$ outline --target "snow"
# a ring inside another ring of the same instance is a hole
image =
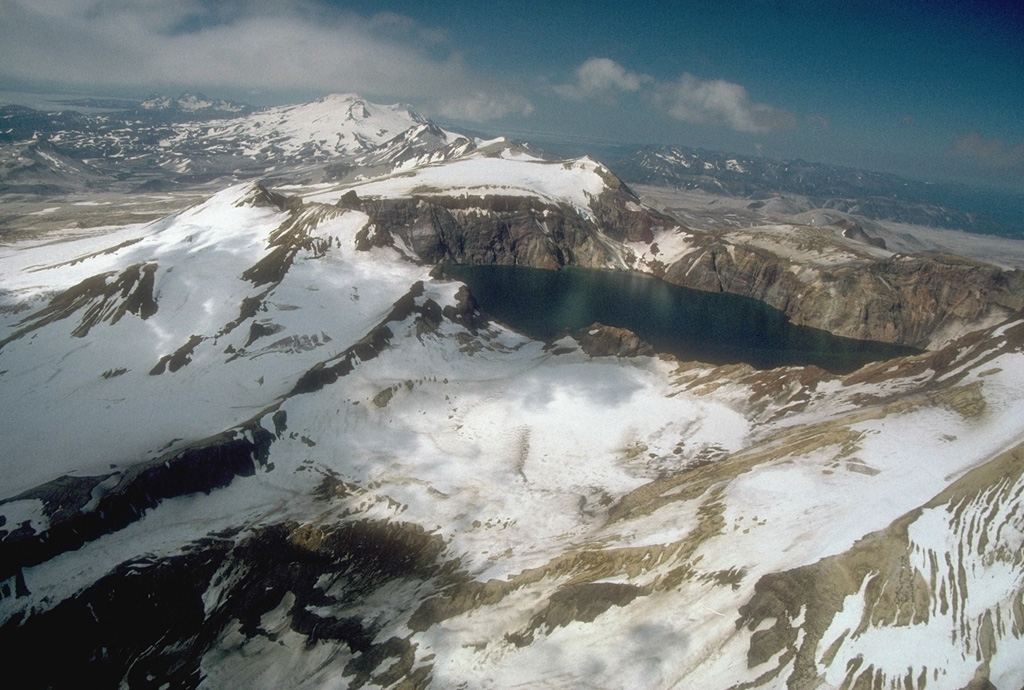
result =
[[[639,242],[626,242],[626,247],[632,251],[637,260],[637,266],[642,268],[656,261],[669,266],[697,248],[692,242],[692,235],[677,227],[655,231],[654,241],[650,244]],[[652,251],[656,244],[657,252]]]
[[[911,567],[933,581],[937,578],[951,598],[951,615],[940,609],[940,600],[933,599],[928,617],[914,626],[913,677],[923,671],[938,670],[944,674],[943,685],[965,687],[973,677],[981,654],[990,654],[995,650],[975,651],[984,644],[980,632],[983,620],[1013,620],[1012,603],[1021,590],[1024,579],[1014,559],[986,553],[978,535],[984,531],[991,543],[998,541],[1010,554],[1019,553],[1024,542],[1024,527],[1019,518],[1006,520],[1021,509],[1019,498],[1024,485],[1018,477],[1016,488],[1005,492],[1018,500],[987,505],[976,502],[954,506],[950,504],[926,509],[909,525],[908,534],[912,548]],[[908,666],[906,634],[900,627],[870,625],[862,633],[849,636],[840,647],[840,662],[825,670],[828,682],[838,685],[843,676],[844,660],[862,656],[870,660],[877,670],[895,679],[905,674]],[[1006,635],[999,643],[998,668],[992,678],[1004,676],[1003,685],[1014,687],[1022,681],[1022,669],[1017,665],[1024,651],[1024,640]],[[824,638],[822,648],[832,643],[844,629],[856,630],[865,601],[864,592],[871,578],[867,578],[857,597],[848,597],[843,609]],[[959,569],[960,578],[949,577],[954,569]]]
[[[203,137],[208,149],[219,146],[240,147],[245,156],[255,156],[265,152],[269,145],[287,156],[303,155],[307,160],[310,155],[330,156],[342,154],[358,154],[383,143],[422,123],[423,119],[403,105],[375,105],[353,94],[333,94],[309,103],[269,108],[241,117],[209,123],[189,123],[167,141],[167,147],[171,148],[197,137]]]
[[[354,249],[368,216],[332,206],[350,188],[362,197],[528,195],[588,212],[591,200],[605,190],[604,171],[594,160],[548,163],[496,140],[461,158],[356,184],[290,187],[308,204],[302,215],[240,204],[254,189],[240,184],[165,220],[87,235],[0,245],[0,292],[6,305],[36,305],[90,277],[153,263],[157,313],[95,324],[83,339],[72,335],[83,310],[14,339],[0,349],[0,502],[67,474],[108,478],[94,489],[85,512],[134,464],[251,421],[276,434],[275,411],[285,412],[288,427],[272,444],[268,464],[214,492],[164,500],[131,525],[22,571],[29,596],[0,600],[0,621],[23,611],[44,612],[129,560],[170,556],[214,532],[285,523],[332,525],[352,517],[410,522],[441,538],[458,571],[479,582],[518,583],[506,594],[413,634],[398,612],[414,606],[413,584],[371,593],[358,611],[416,645],[418,660],[435,653],[434,684],[475,688],[512,686],[719,687],[753,681],[782,658],[748,669],[746,656],[754,633],[735,624],[761,577],[846,554],[860,539],[908,515],[909,566],[939,581],[948,575],[938,564],[962,558],[969,597],[958,607],[958,621],[933,609],[927,622],[910,626],[871,625],[857,636],[872,574],[846,599],[816,650],[815,659],[845,634],[834,665],[819,668],[829,686],[843,683],[848,660],[861,656],[891,678],[901,678],[914,648],[913,671],[945,672],[938,685],[966,686],[978,661],[951,632],[968,631],[975,645],[982,618],[996,612],[1008,621],[1023,579],[1012,555],[1024,548],[1020,480],[1002,480],[973,497],[935,501],[953,483],[1024,437],[1024,353],[965,352],[943,377],[929,372],[878,383],[820,382],[806,410],[781,412],[779,400],[754,404],[754,387],[727,370],[693,365],[712,384],[695,389],[679,384],[675,361],[585,356],[568,337],[562,355],[496,324],[474,333],[447,319],[433,326],[413,315],[388,323],[390,343],[374,356],[355,357],[353,371],[314,392],[290,395],[298,378],[318,364],[330,364],[386,319],[396,301],[422,282],[416,305],[454,306],[460,284],[435,278],[398,248]],[[286,644],[252,640],[231,629],[203,662],[208,678],[245,678],[248,684],[272,686],[299,667],[313,683],[337,683],[329,649],[287,629],[290,594],[262,619]],[[413,117],[400,106],[374,107],[347,95],[217,125],[224,141],[253,134],[318,141],[347,117],[344,133],[380,141]],[[526,631],[554,594],[570,583],[615,583],[643,590],[628,606],[611,605],[592,623],[577,620],[534,630],[534,643],[517,648],[504,635]],[[242,274],[274,251],[273,238],[291,222],[327,249],[299,248],[281,282],[257,285]],[[999,688],[1020,686],[1021,639],[1003,633],[990,669]],[[970,417],[928,396],[956,376],[958,386],[979,386],[986,408]],[[50,526],[45,504],[36,498],[0,503],[5,529],[26,523],[38,533]],[[668,229],[657,234],[658,255],[642,242],[629,245],[641,261],[671,260],[692,250],[688,233]],[[200,337],[187,366],[157,375],[150,370],[194,337]],[[312,495],[326,476],[353,484],[358,490],[327,502]],[[205,593],[202,604],[211,612],[233,585],[229,575]],[[17,333],[29,312],[3,313],[1,338]],[[988,345],[1002,345],[1014,321],[988,334]],[[624,518],[611,516],[631,496],[639,507]],[[762,239],[792,231],[792,226],[759,227]],[[240,314],[245,300],[260,300],[255,316]],[[254,323],[271,333],[249,342]],[[868,402],[872,398],[900,398],[892,407]]]
[[[470,154],[463,158],[443,164],[431,165],[344,188],[311,195],[310,200],[334,204],[348,189],[354,189],[361,198],[373,197],[394,198],[417,195],[478,196],[496,195],[537,197],[552,203],[568,203],[589,215],[590,201],[605,189],[605,183],[598,171],[602,167],[593,160],[584,158],[569,162],[550,162],[520,154],[513,157],[493,157],[476,154]]]
[[[2,524],[4,529],[12,531],[26,525],[31,530],[37,533],[45,532],[49,528],[50,522],[45,512],[43,502],[38,499],[22,499],[0,504],[0,514],[4,519]]]
[[[85,339],[69,337],[79,317],[58,321],[0,349],[0,369],[5,393],[0,400],[0,455],[11,459],[4,493],[11,495],[68,472],[100,474],[112,465],[139,461],[175,438],[202,438],[242,422],[286,392],[297,375],[324,357],[324,349],[342,350],[363,336],[424,271],[392,255],[373,254],[371,262],[354,261],[354,234],[366,223],[366,216],[352,211],[324,222],[317,230],[320,236],[335,238],[343,247],[314,262],[300,256],[284,281],[268,297],[260,318],[283,327],[276,337],[316,335],[321,347],[305,351],[268,352],[227,362],[226,346],[243,349],[249,324],[219,336],[226,325],[238,317],[241,302],[262,292],[240,275],[264,255],[269,235],[286,217],[273,209],[236,206],[249,187],[241,186],[224,191],[200,206],[163,221],[75,242],[17,247],[0,254],[0,292],[16,293],[23,299],[68,288],[87,277],[141,262],[156,262],[155,291],[160,309],[146,321],[128,314],[116,324],[98,324],[93,331],[103,335]],[[187,367],[157,376],[148,374],[160,358],[182,347],[193,334],[204,338]],[[343,310],[337,309],[336,294],[350,294],[359,293]],[[116,246],[131,240],[139,241],[112,253],[97,253],[102,246]],[[121,436],[125,439],[114,454],[103,439]],[[176,397],[189,390],[190,404],[179,405]],[[61,434],[39,434],[39,428],[60,428]],[[308,303],[309,309],[298,313],[288,307]],[[258,341],[249,349],[256,351],[270,341]],[[101,376],[125,368],[124,375]]]

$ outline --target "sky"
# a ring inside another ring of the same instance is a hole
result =
[[[262,105],[302,102],[328,93],[352,92],[381,103],[403,102],[443,124],[521,138],[550,135],[597,143],[671,144],[888,171],[921,180],[952,181],[1024,192],[1024,0],[720,0],[661,2],[412,1],[392,0],[0,0],[0,90],[133,96],[190,91]]]

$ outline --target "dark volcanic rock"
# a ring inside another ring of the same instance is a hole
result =
[[[879,248],[886,249],[886,244],[883,238],[868,235],[864,229],[859,223],[844,219],[833,224],[840,228],[843,232],[844,237],[868,244]]]
[[[429,666],[413,670],[417,649],[406,639],[379,634],[388,622],[381,617],[365,618],[359,610],[367,596],[396,580],[419,584],[443,574],[444,540],[417,525],[384,521],[356,520],[334,525],[273,524],[239,535],[237,531],[210,535],[187,546],[180,555],[163,558],[144,557],[121,564],[90,587],[48,610],[28,616],[17,615],[0,626],[0,643],[6,651],[6,676],[20,679],[19,687],[153,687],[196,688],[205,677],[200,665],[206,653],[219,654],[218,644],[224,634],[240,634],[245,639],[274,643],[278,633],[264,628],[264,616],[277,609],[284,627],[304,637],[307,649],[324,642],[336,644],[343,655],[338,670],[354,689],[370,682],[387,686],[407,677],[412,688],[429,673]],[[61,663],[36,664],[38,650],[59,644]],[[393,615],[404,614],[400,606]]]
[[[573,336],[580,344],[582,350],[591,357],[606,356],[628,357],[643,356],[651,356],[655,354],[653,347],[648,343],[642,340],[634,333],[627,329],[608,326],[599,323],[595,323],[576,332]]]
[[[608,246],[604,236],[620,241],[652,241],[654,228],[677,226],[675,222],[644,207],[619,182],[619,187],[595,200],[592,205],[596,221],[586,217],[570,206],[552,204],[533,197],[509,196],[456,197],[424,196],[405,199],[360,200],[348,196],[343,199],[345,208],[356,206],[370,216],[371,222],[357,239],[359,249],[390,245],[399,237],[426,263],[523,265],[541,268],[556,268],[564,265],[605,266],[616,261],[615,250]]]
[[[516,264],[552,268],[582,260],[587,266],[595,258],[587,255],[595,250],[595,229],[570,209],[547,205],[535,199],[514,197],[484,197],[472,200],[474,207],[469,206],[470,200],[437,197],[384,200],[363,203],[363,210],[369,214],[376,231],[363,241],[366,246],[391,244],[396,236],[404,240],[425,263]],[[607,260],[607,254],[601,251],[600,260]]]
[[[238,476],[253,476],[257,465],[266,462],[273,436],[256,422],[242,429],[223,433],[196,443],[189,447],[131,467],[119,476],[109,475],[76,478],[64,476],[13,497],[4,502],[35,498],[43,502],[50,526],[43,532],[17,531],[0,535],[0,579],[5,579],[25,567],[36,565],[102,536],[117,531],[142,518],[146,512],[168,498],[212,491],[227,486]]]

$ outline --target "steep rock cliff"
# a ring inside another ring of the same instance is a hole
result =
[[[991,325],[1024,307],[1024,273],[947,255],[894,256],[888,259],[864,259],[826,268],[801,266],[765,249],[717,241],[683,256],[668,267],[663,278],[672,283],[702,290],[728,292],[758,299],[785,312],[795,323],[817,327],[845,337],[898,343],[925,348],[938,346],[967,331]]]
[[[360,247],[388,246],[399,240],[426,263],[522,265],[552,269],[565,265],[593,267],[625,267],[622,241],[651,241],[654,229],[676,224],[668,218],[652,212],[627,198],[628,192],[620,190],[599,197],[594,203],[594,217],[588,217],[567,204],[552,204],[533,197],[492,195],[473,197],[416,196],[411,198],[361,200],[352,194],[339,202],[347,207],[363,211],[370,217],[370,223],[360,239]]]
[[[846,337],[934,349],[969,331],[988,326],[1024,308],[1024,273],[1006,271],[984,263],[943,255],[893,255],[875,242],[852,248],[834,229],[789,224],[713,231],[694,230],[641,202],[628,187],[600,166],[591,166],[600,179],[599,192],[587,192],[587,204],[513,193],[474,193],[471,186],[454,194],[426,193],[430,185],[408,186],[412,194],[361,197],[352,189],[337,204],[366,213],[370,220],[357,239],[358,248],[397,246],[426,263],[522,265],[553,270],[565,265],[642,270],[679,285],[711,292],[726,292],[757,299],[784,312],[794,323],[818,328]]]

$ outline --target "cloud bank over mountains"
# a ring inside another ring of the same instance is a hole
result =
[[[469,3],[462,0],[429,4],[399,0],[0,0],[0,90],[136,97],[190,91],[266,106],[302,102],[330,93],[353,92],[378,103],[406,102],[427,116],[473,127],[485,122],[491,133],[522,132],[604,142],[677,144],[890,171],[913,177],[1024,190],[1020,74],[1024,59],[1023,10],[968,5],[954,16],[941,5],[904,3],[844,4],[789,0],[768,3],[649,3],[623,9],[620,3]]]
[[[954,157],[964,159],[986,168],[1024,173],[1024,141],[1008,141],[999,137],[987,138],[972,130],[964,134],[955,141],[949,153]]]
[[[797,126],[797,118],[792,112],[766,104],[752,101],[744,86],[721,79],[703,80],[688,72],[673,82],[660,82],[650,75],[631,72],[609,58],[590,58],[576,70],[573,82],[554,86],[554,91],[562,97],[578,101],[604,97],[614,93],[644,92],[653,107],[674,119],[685,122],[726,126],[739,132],[762,133],[791,129]]]
[[[349,91],[374,96],[433,102],[444,95],[439,110],[456,117],[479,120],[533,111],[527,99],[493,77],[475,72],[449,44],[444,31],[422,27],[408,17],[386,12],[366,17],[310,2],[287,3],[245,2],[207,3],[190,0],[176,3],[79,0],[3,0],[4,17],[0,24],[0,63],[5,76],[29,82],[57,82],[84,87],[153,87],[163,85],[188,85],[192,88],[231,88],[261,93],[309,91]]]
[[[0,61],[7,76],[26,81],[58,81],[81,87],[139,87],[186,84],[199,88],[229,87],[267,94],[276,91],[349,91],[371,96],[417,101],[443,117],[479,122],[511,116],[529,116],[538,110],[528,86],[475,70],[452,45],[451,37],[442,29],[425,27],[403,15],[385,11],[368,17],[307,1],[278,4],[249,0],[219,3],[190,0],[175,3],[117,0],[3,0],[5,18],[0,24]],[[685,122],[722,125],[740,132],[760,133],[795,127],[796,118],[786,110],[752,100],[744,86],[723,80],[704,80],[685,72],[676,82],[661,82],[647,74],[630,71],[610,58],[594,57],[580,64],[569,83],[555,85],[549,92],[562,99],[582,101],[629,93],[641,98],[657,114]]]

